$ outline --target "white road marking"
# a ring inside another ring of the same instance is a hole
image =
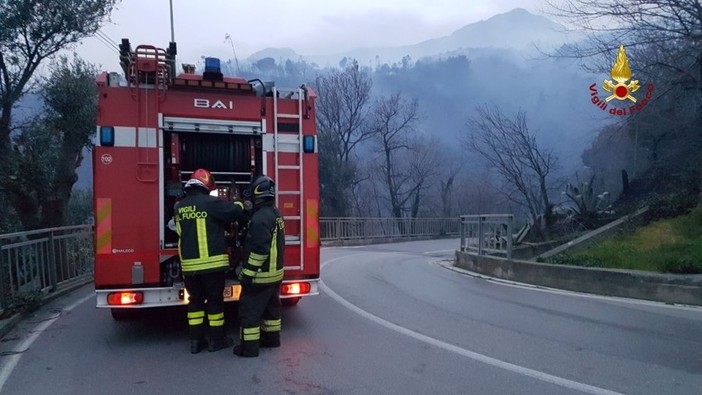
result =
[[[545,382],[585,393],[613,395],[622,395],[620,393],[563,378],[507,362],[494,358],[453,345],[387,321],[364,310],[351,303],[333,291],[320,279],[320,285],[325,294],[326,294],[345,307],[367,319],[389,329],[423,342],[446,350],[479,362],[539,380]],[[364,255],[362,254],[356,254],[351,256],[339,257],[331,259],[322,263],[322,267],[334,261],[346,258],[357,259],[357,255]]]
[[[2,389],[7,380],[18,363],[24,351],[28,350],[35,340],[52,324],[61,317],[61,313],[55,317],[42,322],[32,329],[29,336],[18,346],[15,354],[8,356],[5,364],[0,369],[0,393]],[[94,293],[89,295],[62,309],[63,312],[68,312],[91,298],[95,297]]]

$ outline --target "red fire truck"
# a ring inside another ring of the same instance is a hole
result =
[[[284,304],[295,304],[304,296],[318,294],[320,267],[318,156],[313,91],[305,86],[290,90],[278,89],[274,83],[223,76],[218,58],[205,58],[204,73],[197,74],[193,65],[183,65],[182,73],[176,73],[176,45],[172,42],[166,50],[146,45],[131,47],[129,40],[123,38],[120,48],[120,63],[124,73],[103,73],[98,77],[99,101],[95,147],[93,152],[95,229],[95,285],[98,308],[110,308],[115,319],[128,318],[133,309],[188,304],[177,252],[178,236],[169,226],[175,204],[182,195],[182,187],[196,168],[209,168],[217,182],[217,195],[224,199],[238,198],[255,177],[264,173],[276,180],[277,192],[276,203],[284,217],[286,234],[285,275],[280,291]],[[237,224],[232,224],[230,256],[232,269],[225,288],[225,301],[237,301],[241,288],[232,272],[241,257],[240,234]]]

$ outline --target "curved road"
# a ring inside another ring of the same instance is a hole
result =
[[[23,321],[0,343],[0,394],[164,394],[237,393],[248,394],[507,394],[568,394],[572,393],[693,394],[702,389],[702,308],[677,306],[548,290],[476,277],[449,266],[458,240],[439,240],[347,248],[323,248],[322,295],[305,299],[299,305],[283,311],[283,348],[263,351],[258,359],[236,359],[229,350],[191,355],[188,351],[185,311],[163,310],[133,322],[113,322],[109,312],[97,309],[90,285],[47,305]],[[230,333],[236,333],[235,310],[226,311]]]

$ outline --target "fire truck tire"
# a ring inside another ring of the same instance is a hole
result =
[[[111,311],[112,318],[117,321],[123,321],[132,320],[136,318],[138,312],[134,310],[130,309],[126,309],[113,308]]]
[[[294,298],[289,298],[281,299],[281,304],[284,306],[288,307],[297,305],[301,299],[301,297],[292,297]]]

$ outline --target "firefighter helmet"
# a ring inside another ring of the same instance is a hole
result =
[[[208,170],[200,168],[193,173],[188,181],[185,185],[185,189],[194,186],[199,186],[204,188],[210,191],[215,190],[216,186],[214,177]]]
[[[251,192],[255,200],[275,197],[275,182],[269,177],[264,175],[259,177],[252,183],[251,188]]]

